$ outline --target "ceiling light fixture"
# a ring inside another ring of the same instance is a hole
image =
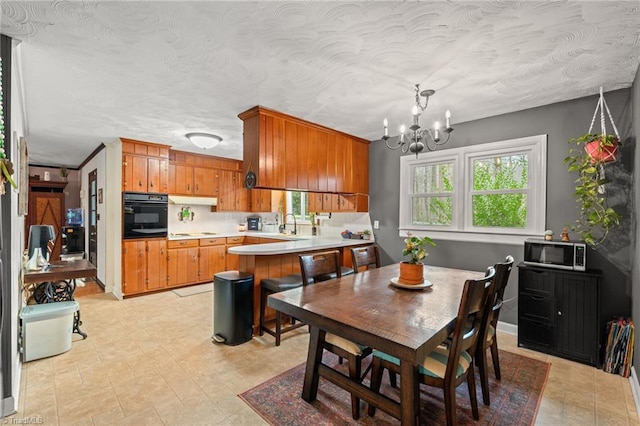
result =
[[[191,143],[201,148],[206,149],[212,148],[218,145],[223,139],[219,136],[214,134],[204,133],[188,133],[184,136],[189,139]]]
[[[449,110],[446,111],[446,127],[441,130],[439,121],[434,123],[434,129],[421,129],[419,122],[419,116],[418,107],[421,111],[425,111],[428,105],[429,98],[435,94],[435,90],[428,89],[420,92],[419,84],[415,84],[415,104],[412,111],[413,119],[413,125],[409,127],[410,131],[409,136],[405,135],[406,129],[404,124],[400,126],[400,135],[390,137],[388,134],[388,122],[386,117],[383,122],[384,128],[384,135],[382,138],[388,148],[394,150],[400,148],[403,154],[409,151],[416,154],[416,156],[426,148],[430,151],[436,150],[438,146],[445,144],[448,140],[453,129],[450,125],[450,120],[451,114]],[[440,140],[441,132],[446,133],[446,139]],[[421,97],[424,97],[424,107],[421,102]]]

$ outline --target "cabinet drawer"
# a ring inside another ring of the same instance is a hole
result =
[[[225,245],[226,243],[226,238],[222,237],[218,237],[220,238],[203,238],[199,240],[199,244],[202,248],[204,246]]]
[[[239,236],[241,237],[227,237],[226,240],[226,244],[243,244],[244,242],[245,237],[243,236]]]
[[[519,317],[535,321],[551,324],[555,324],[555,298],[533,293],[525,292],[521,292],[519,296]]]
[[[557,273],[551,271],[534,269],[523,269],[521,268],[519,272],[519,292],[526,292],[543,296],[552,297],[555,295],[555,285]]]
[[[254,237],[249,236],[245,237],[245,244],[258,244],[261,242],[261,238],[259,237]]]
[[[196,239],[193,239],[189,240],[176,240],[168,241],[168,249],[177,248],[198,247],[199,245],[198,240]]]
[[[555,350],[555,327],[548,323],[520,318],[518,324],[518,342],[519,346],[532,347],[539,347],[546,348],[551,350]]]

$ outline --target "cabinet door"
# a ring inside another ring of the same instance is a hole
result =
[[[599,346],[599,337],[598,299],[599,287],[597,277],[565,273],[558,273],[558,280],[556,284],[556,306],[557,310],[556,325],[556,350],[567,357],[596,365],[598,360]]]
[[[180,164],[170,164],[169,169],[169,193],[183,195],[192,195],[193,185],[193,167],[188,165]]]
[[[224,271],[226,266],[226,258],[226,245],[217,245],[215,246],[200,247],[200,256],[199,263],[200,261],[199,282],[208,282],[213,281],[214,274]]]
[[[167,243],[165,239],[147,240],[146,249],[146,290],[155,290],[165,288],[167,285]]]
[[[323,193],[315,192],[310,192],[309,194],[308,192],[309,207],[309,211],[312,212],[324,212],[323,207]]]
[[[255,212],[271,212],[271,190],[259,189],[254,189],[247,192],[249,192],[251,196],[250,211]]]
[[[228,251],[229,248],[239,246],[243,244],[230,244],[232,245],[227,244],[226,249],[227,247],[226,258],[226,264],[225,269],[228,270],[239,270],[239,255],[230,253]]]
[[[194,180],[193,185],[193,194],[200,196],[217,196],[217,188],[216,170],[210,168],[194,167],[193,170],[193,176]]]
[[[194,283],[198,282],[199,265],[198,258],[199,251],[198,247],[191,247],[187,248],[168,249],[168,286],[174,286]]]
[[[123,241],[122,272],[122,291],[124,295],[129,295],[145,292],[146,273],[147,269],[146,260],[146,246],[145,241],[134,240],[136,241]]]
[[[319,149],[318,144],[318,135],[319,131],[313,128],[309,128],[307,131],[307,150],[308,154],[306,159],[306,163],[308,174],[308,187],[310,191],[319,191],[319,161],[318,153]]]
[[[248,210],[248,190],[244,187],[242,173],[237,171],[232,173],[232,179],[234,190],[233,189],[234,199],[234,205],[233,210],[240,212]]]
[[[160,158],[147,158],[147,187],[146,192],[162,193],[160,182]]]
[[[285,188],[298,188],[298,162],[297,164],[298,156],[297,152],[298,150],[298,138],[297,131],[298,125],[290,121],[286,121],[284,128],[285,159],[285,168],[284,166],[285,178]]]
[[[148,175],[148,166],[146,157],[138,156],[131,156],[132,170],[132,181],[130,186],[132,191],[141,192],[148,192],[148,181],[147,183]]]
[[[165,159],[159,159],[159,188],[158,192],[167,194],[169,191],[169,161]]]
[[[369,144],[352,140],[351,139],[352,159],[350,164],[354,167],[351,172],[350,183],[350,189],[345,190],[348,192],[353,192],[357,193],[368,194],[369,184]]]
[[[132,187],[133,179],[133,164],[132,160],[133,156],[131,155],[123,155],[122,168],[122,191],[133,191]]]
[[[219,193],[217,203],[217,211],[233,211],[235,203],[234,188],[233,172],[228,170],[221,170],[218,172],[219,178]]]

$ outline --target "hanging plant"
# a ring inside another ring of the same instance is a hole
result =
[[[600,97],[588,133],[579,137],[570,139],[569,143],[577,146],[570,148],[568,156],[564,160],[569,172],[577,172],[578,176],[575,182],[575,196],[580,209],[580,216],[573,224],[569,224],[570,229],[577,234],[591,247],[596,248],[606,241],[611,230],[619,225],[622,217],[612,208],[607,205],[607,199],[604,185],[610,182],[605,175],[605,164],[615,161],[618,155],[619,135],[603,96],[602,88],[600,88]],[[592,133],[593,125],[599,109],[601,116],[601,134]],[[606,109],[615,134],[606,134],[604,110]]]
[[[4,119],[3,102],[2,79],[2,58],[0,58],[0,195],[5,194],[5,182],[8,181],[15,190],[17,186],[11,176],[14,172],[12,163],[6,156],[4,145]]]

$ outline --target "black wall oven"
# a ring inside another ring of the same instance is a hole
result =
[[[138,193],[127,192],[123,192],[123,239],[142,238],[167,237],[168,208],[168,196],[164,194]]]

